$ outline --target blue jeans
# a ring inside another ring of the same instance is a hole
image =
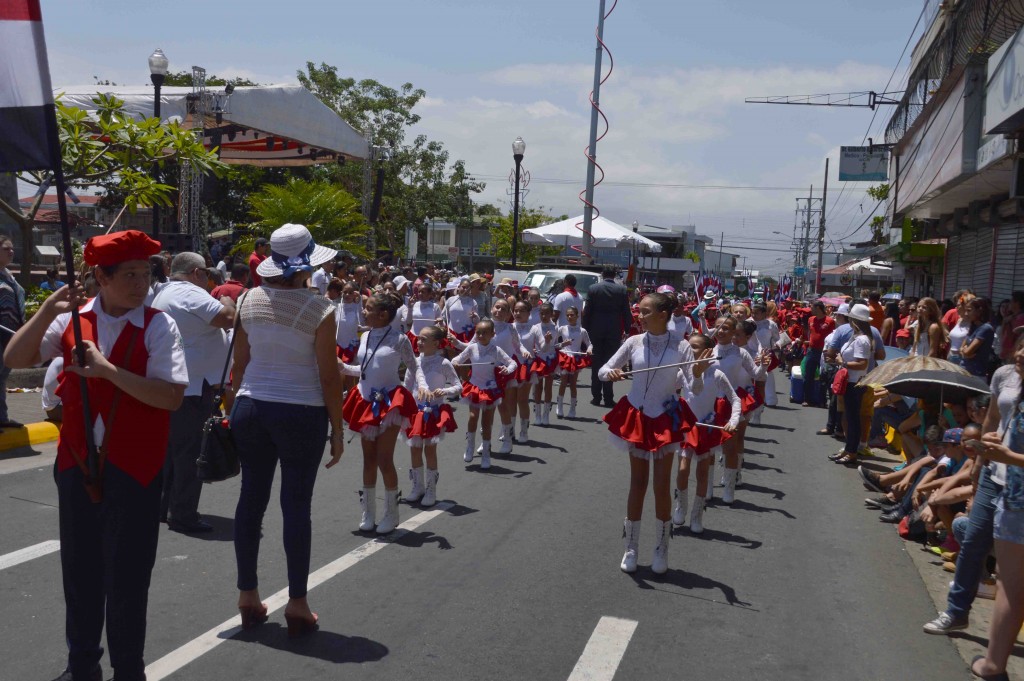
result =
[[[1002,491],[1002,486],[991,482],[987,468],[981,472],[976,494],[969,516],[969,524],[960,548],[953,584],[949,592],[947,602],[947,612],[955,619],[966,619],[969,615],[986,560],[993,546],[994,501]]]
[[[865,392],[865,388],[854,385],[854,381],[850,380],[843,396],[845,413],[845,452],[856,453],[860,445],[861,419],[861,405]]]
[[[326,408],[256,400],[243,396],[236,401],[231,416],[231,429],[239,454],[242,476],[241,490],[235,516],[234,539],[238,577],[237,587],[241,592],[258,587],[257,565],[263,518],[268,504],[278,461],[281,465],[281,482],[280,501],[283,518],[283,538],[286,557],[290,598],[300,598],[306,596],[311,550],[311,501],[314,485],[327,440],[328,418]]]
[[[823,350],[811,348],[807,351],[805,364],[806,372],[804,376],[804,402],[817,406],[818,389],[817,385],[816,375],[821,364]]]
[[[884,432],[883,425],[888,425],[894,429],[898,429],[899,424],[908,418],[912,413],[912,411],[902,399],[893,404],[880,408],[874,409],[869,438],[874,438],[883,436]]]

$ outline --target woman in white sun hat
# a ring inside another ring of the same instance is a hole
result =
[[[860,408],[865,389],[856,385],[868,369],[871,358],[874,354],[874,340],[870,323],[870,310],[866,305],[856,304],[849,309],[848,320],[855,333],[840,347],[838,355],[831,361],[841,369],[845,368],[848,373],[845,391],[842,396],[846,416],[845,445],[843,453],[833,461],[840,464],[852,464],[857,462],[861,428],[871,426],[860,422]]]

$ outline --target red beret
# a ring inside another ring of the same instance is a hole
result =
[[[161,244],[140,231],[134,230],[128,230],[90,238],[85,247],[83,255],[86,264],[92,266],[112,266],[129,260],[146,260],[151,256],[160,252]]]

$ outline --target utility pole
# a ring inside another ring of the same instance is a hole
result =
[[[829,162],[830,159],[826,158],[824,185],[823,194],[821,202],[821,210],[819,218],[818,245],[818,261],[814,291],[816,295],[820,296],[821,292],[822,271],[823,261],[823,251],[825,236],[827,189]]]
[[[811,238],[810,233],[813,216],[820,211],[820,199],[814,199],[813,194],[813,186],[811,186],[809,196],[797,198],[797,207],[796,211],[797,219],[794,229],[794,244],[795,248],[794,269],[794,294],[802,300],[808,292],[808,272],[810,245]],[[808,202],[802,208],[799,204],[804,201]],[[819,201],[819,207],[815,207],[815,201]],[[802,227],[802,236],[797,236]],[[803,273],[798,276],[797,271]]]
[[[588,151],[588,158],[584,205],[583,234],[581,245],[584,261],[591,261],[592,257],[589,252],[592,232],[594,193],[598,134],[600,91],[602,80],[601,66],[603,49],[603,35],[605,16],[605,0],[599,0],[599,16],[597,28],[597,42],[595,59],[594,82],[591,99],[592,103],[591,120]]]

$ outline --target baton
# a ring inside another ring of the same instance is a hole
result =
[[[712,357],[709,358],[690,361],[648,368],[623,372],[623,375],[628,375],[645,372],[654,371],[667,368],[673,368],[696,364],[698,363],[715,361],[718,358]]]
[[[711,429],[726,430],[726,428],[721,426],[700,422],[696,425]]]

